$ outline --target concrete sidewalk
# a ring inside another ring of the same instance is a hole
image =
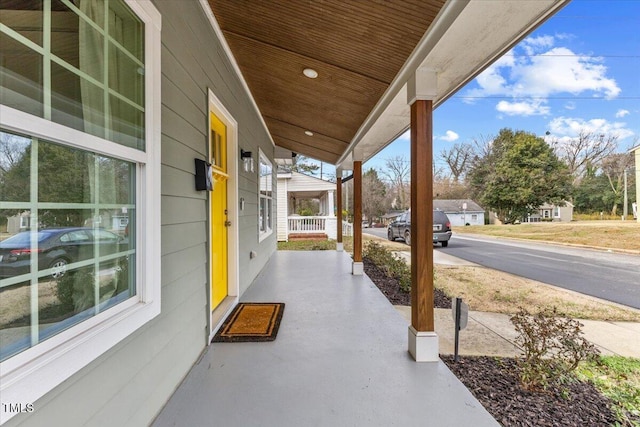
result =
[[[515,356],[521,354],[514,342],[516,335],[515,328],[509,320],[510,316],[505,314],[470,311],[467,328],[460,331],[459,354],[464,355]],[[578,319],[583,325],[583,330],[585,338],[598,347],[602,354],[629,357],[640,358],[640,323],[584,320]],[[454,323],[451,309],[435,309],[435,328],[438,335],[441,354],[454,354]],[[445,265],[463,265],[476,266],[478,265],[438,251],[434,251],[434,263]],[[404,317],[410,323],[411,314],[410,307],[402,306],[395,307]],[[395,253],[410,262],[410,252],[397,252]]]

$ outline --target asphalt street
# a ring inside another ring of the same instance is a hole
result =
[[[450,255],[491,268],[574,291],[635,308],[640,309],[640,255],[629,255],[602,250],[568,247],[550,244],[534,243],[454,234],[448,247],[433,246],[436,250],[445,252]],[[386,229],[363,229],[365,233],[386,237]]]

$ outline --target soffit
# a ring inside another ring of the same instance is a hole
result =
[[[334,164],[346,170],[351,169],[353,159],[367,161],[409,127],[406,83],[418,67],[428,68],[437,72],[437,96],[432,100],[437,107],[570,0],[426,0],[384,1],[380,0],[254,1],[221,1],[207,0],[276,146]],[[309,79],[301,73],[306,67],[318,71],[318,79]],[[310,130],[314,136],[304,135]]]
[[[401,2],[325,0],[308,2],[295,1],[217,1],[210,0],[209,4],[276,145],[334,164],[348,147],[360,127],[387,89],[444,4],[445,0],[410,0]],[[317,79],[310,79],[301,74],[305,68],[312,68],[318,72]],[[313,136],[307,136],[304,131],[311,131]]]

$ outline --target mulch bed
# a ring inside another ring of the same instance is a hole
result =
[[[517,375],[518,371],[515,359],[509,358],[460,356],[457,363],[453,361],[453,356],[440,355],[442,360],[487,410],[502,426],[571,427],[603,427],[616,425],[616,418],[610,408],[610,401],[590,384],[575,380],[562,385],[552,385],[544,392],[530,392],[520,388]],[[366,257],[363,261],[365,273],[378,287],[393,305],[410,305],[410,294],[401,290],[396,279],[389,277]],[[451,298],[435,288],[435,308],[451,308]]]
[[[531,392],[521,389],[517,376],[518,370],[515,359],[507,358],[462,356],[457,363],[453,361],[453,356],[443,356],[441,358],[451,370],[465,385],[495,419],[503,426],[565,426],[578,427],[587,426],[594,427],[615,425],[616,419],[610,408],[609,400],[598,392],[591,384],[575,380],[562,385],[551,385],[545,392]]]
[[[397,279],[387,276],[385,272],[379,268],[367,258],[363,258],[364,270],[367,275],[377,286],[393,305],[401,305],[410,306],[410,293],[404,291],[399,287]],[[451,298],[447,296],[444,292],[439,289],[435,288],[434,291],[435,308],[451,308]]]

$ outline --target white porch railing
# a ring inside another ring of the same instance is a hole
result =
[[[345,221],[342,221],[342,232],[343,236],[353,236],[353,224]]]
[[[334,216],[289,216],[287,219],[287,226],[288,224],[287,234],[303,234],[322,233],[326,234],[329,239],[337,239],[337,218]],[[353,224],[343,221],[342,224],[342,232],[343,236],[353,236]]]
[[[313,216],[306,216],[302,217],[288,217],[288,233],[324,233],[326,229],[326,221],[327,217]]]

